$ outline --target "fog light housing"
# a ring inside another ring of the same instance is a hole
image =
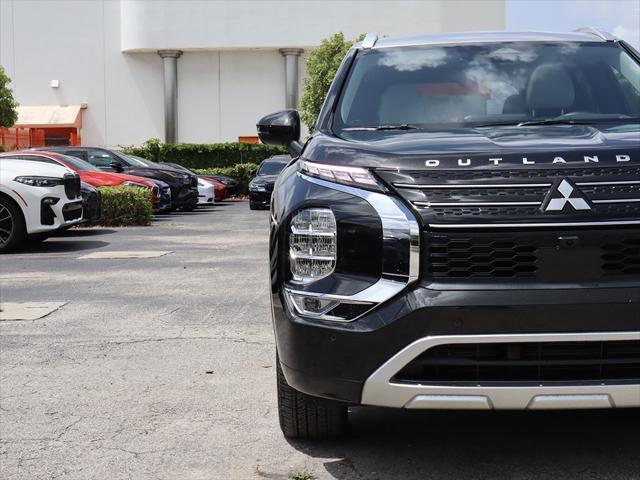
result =
[[[310,208],[299,211],[292,219],[290,224],[289,247],[290,267],[294,282],[307,283],[329,276],[334,272],[336,264],[337,242],[337,228],[334,214],[330,209],[322,208]]]

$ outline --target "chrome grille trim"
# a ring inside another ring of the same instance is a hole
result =
[[[472,224],[438,224],[430,223],[429,227],[437,229],[483,229],[506,228],[542,228],[565,227],[579,227],[602,226],[613,226],[640,225],[640,220],[632,220],[628,221],[601,221],[591,222],[587,221],[583,222],[553,222],[533,223],[494,223]]]
[[[542,205],[542,202],[429,202],[413,201],[414,205],[427,208],[432,207],[483,207],[506,206],[538,206]]]
[[[419,184],[415,185],[400,183],[394,183],[393,185],[398,188],[419,189],[472,189],[476,188],[478,189],[501,188],[544,188],[551,187],[553,183],[531,183],[509,184],[431,184]]]

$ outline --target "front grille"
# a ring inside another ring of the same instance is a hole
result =
[[[640,381],[640,339],[629,341],[597,341],[453,344],[439,345],[428,350],[413,360],[394,376],[393,381],[398,382],[432,384],[458,384],[487,385],[508,382],[534,382],[538,384],[558,382],[633,382]]]
[[[601,256],[602,262],[602,271],[606,276],[623,274],[626,275],[640,275],[640,238],[620,238],[604,244],[602,247],[603,252]]]
[[[538,245],[534,242],[528,242],[508,237],[462,237],[454,238],[444,236],[432,236],[427,246],[428,250],[428,271],[433,278],[498,278],[535,277],[538,267]]]
[[[82,217],[83,212],[82,201],[78,201],[80,202],[75,202],[66,204],[62,209],[63,217],[65,221],[69,221],[78,219]]]
[[[70,174],[66,174],[63,181],[64,183],[65,193],[68,199],[74,199],[80,196],[81,188],[81,183],[79,175]]]
[[[604,229],[577,231],[543,231],[496,233],[476,231],[471,234],[467,232],[423,232],[423,278],[429,281],[453,281],[463,279],[503,282],[506,278],[515,281],[549,283],[560,282],[564,283],[597,282],[605,280],[640,281],[640,228],[627,228],[614,231]]]
[[[470,224],[538,224],[542,223],[619,222],[640,221],[640,166],[629,166],[605,167],[596,166],[552,169],[544,168],[453,170],[375,170],[379,175],[416,209],[423,219],[425,224],[442,226]],[[546,198],[563,198],[557,189],[564,179],[571,185],[571,198],[579,197],[588,203],[589,209],[577,210],[568,201],[562,210],[545,209]]]

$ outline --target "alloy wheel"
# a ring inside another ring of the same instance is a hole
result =
[[[5,246],[9,241],[13,232],[14,228],[14,219],[12,214],[10,210],[4,205],[0,204],[0,247]]]

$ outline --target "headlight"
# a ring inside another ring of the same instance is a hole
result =
[[[51,187],[64,184],[64,180],[61,178],[50,177],[34,176],[21,176],[14,178],[14,181],[27,185],[31,186],[42,187]]]
[[[250,191],[257,192],[266,192],[266,189],[264,185],[258,184],[253,184],[253,183],[249,185],[249,187]]]
[[[383,191],[387,191],[376,179],[370,171],[365,168],[313,163],[306,161],[301,161],[299,167],[302,173],[325,180],[368,189]]]
[[[124,186],[129,186],[143,188],[148,188],[147,185],[142,184],[137,182],[131,181],[126,181],[121,184]]]
[[[336,239],[337,235],[336,221],[333,213],[330,209],[322,208],[311,208],[299,211],[292,219],[290,224],[289,247],[290,267],[294,282],[306,283],[326,277],[334,272],[336,264],[337,243]]]

